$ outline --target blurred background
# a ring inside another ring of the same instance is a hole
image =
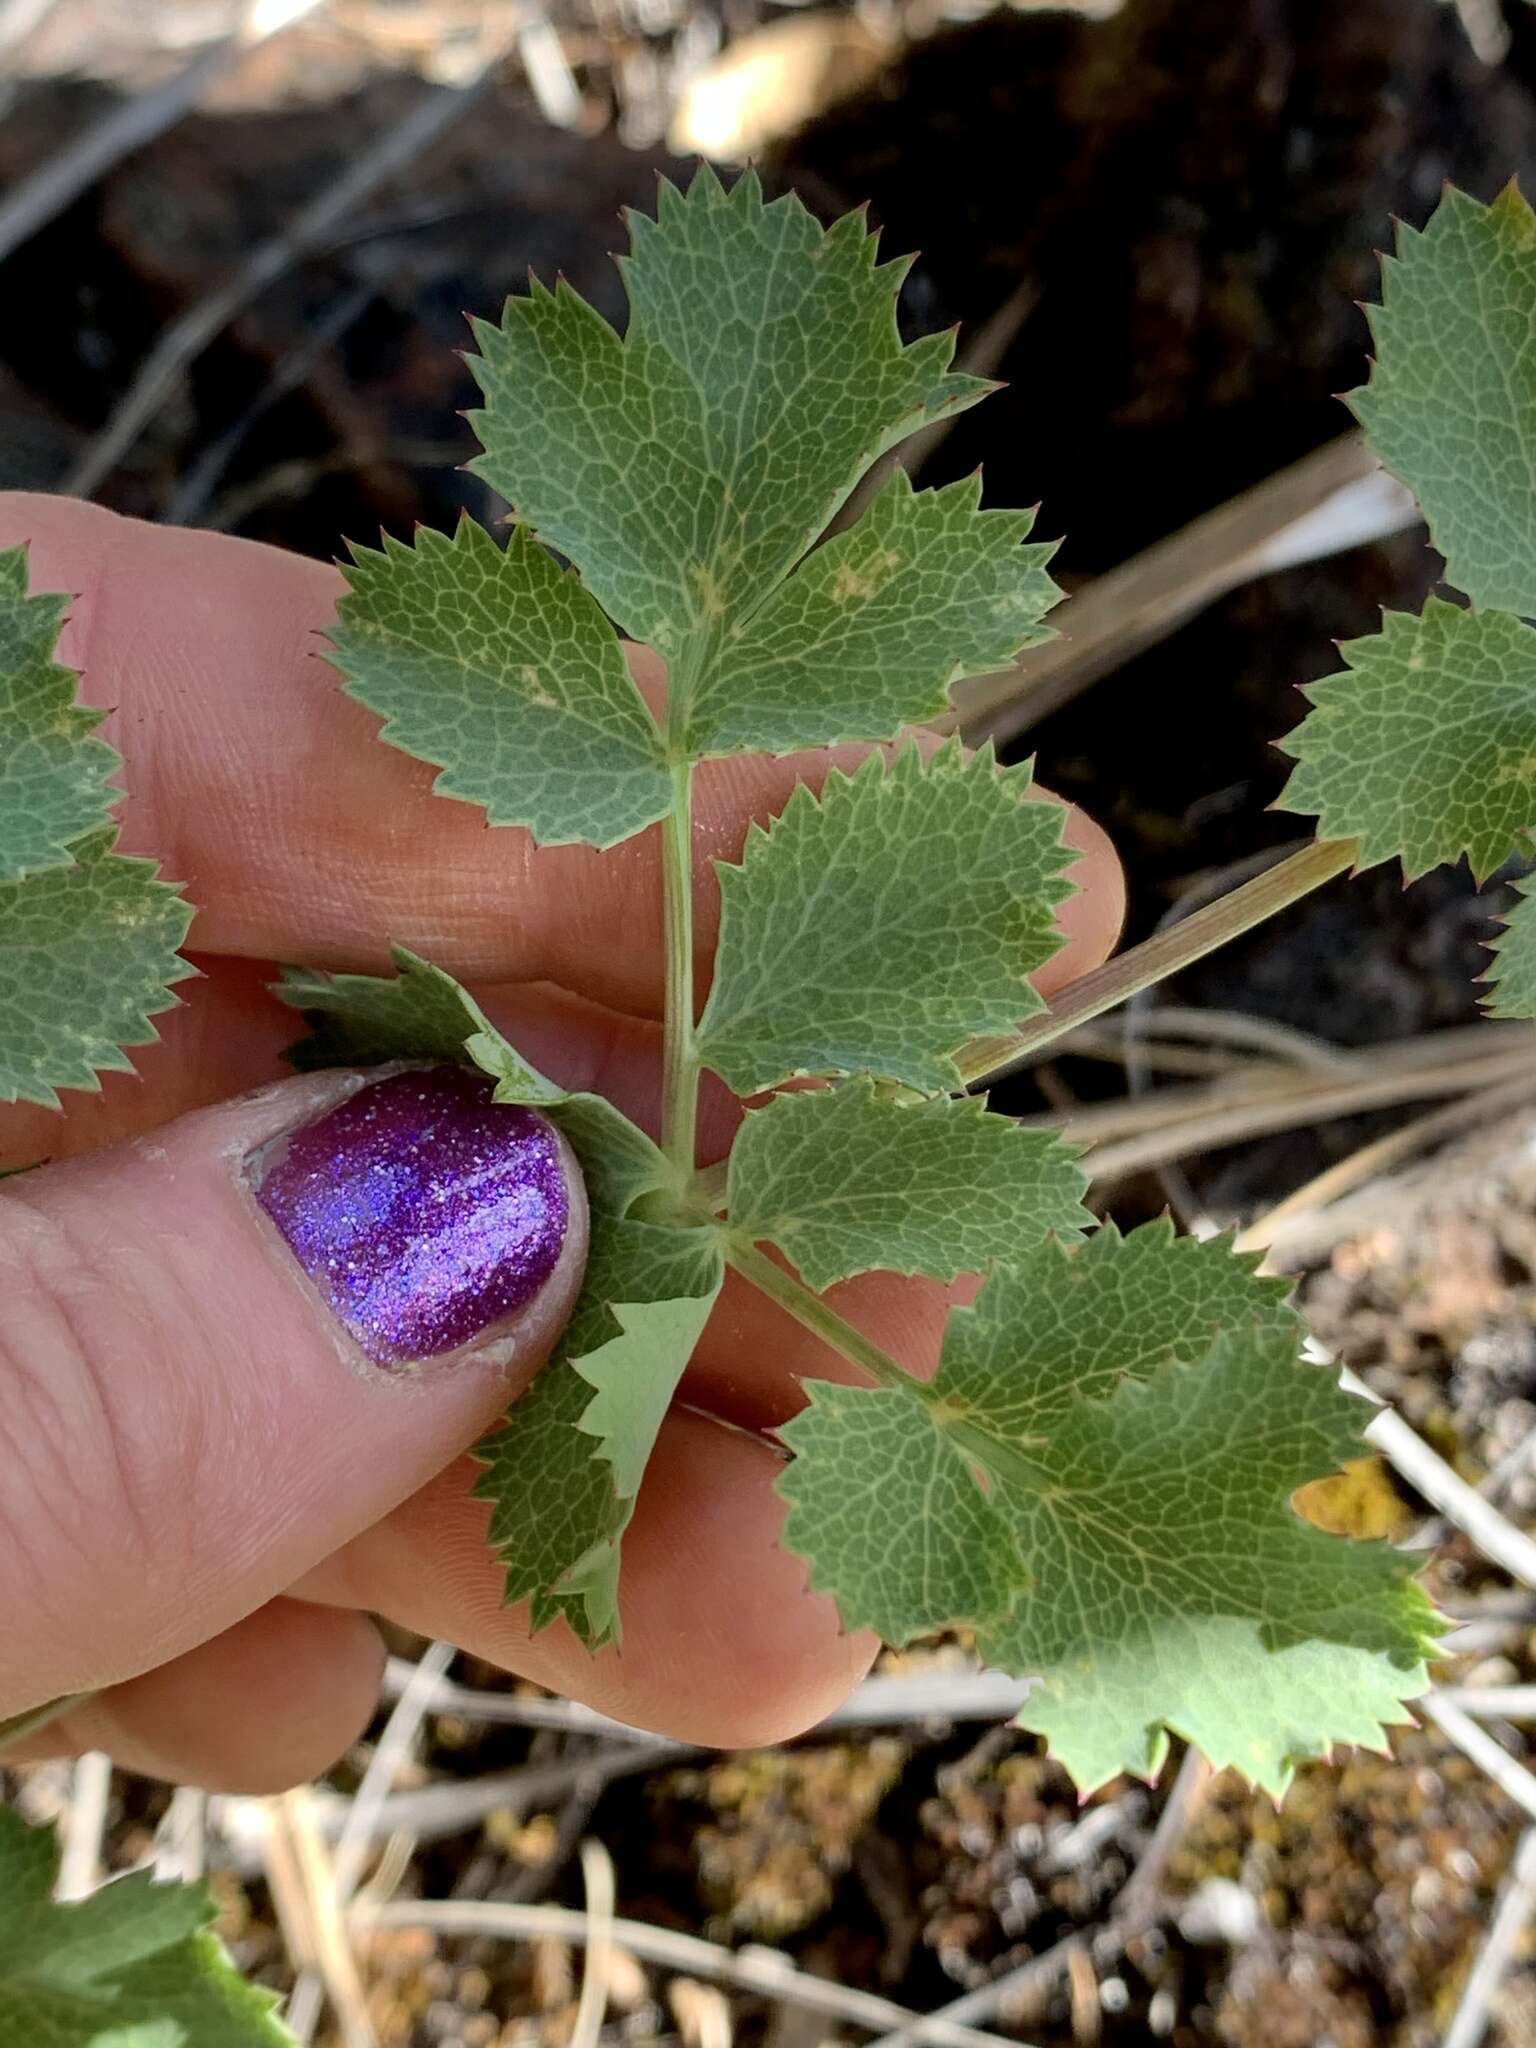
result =
[[[1393,218],[1421,223],[1449,178],[1486,200],[1513,175],[1536,194],[1536,11],[1523,0],[1104,0],[992,8],[976,0],[255,0],[0,0],[0,486],[78,492],[151,520],[223,529],[328,558],[344,540],[506,511],[460,464],[470,453],[464,317],[557,270],[620,322],[619,215],[706,154],[727,170],[748,161],[827,219],[868,201],[888,253],[920,250],[900,304],[909,337],[960,322],[962,357],[1008,389],[909,456],[925,484],[985,465],[989,502],[1038,506],[1072,599],[1061,640],[965,694],[966,731],[993,736],[1107,824],[1129,869],[1131,939],[1178,919],[1297,840],[1298,821],[1271,812],[1300,695],[1387,606],[1418,607],[1440,567],[1402,494],[1374,471],[1335,395],[1364,378],[1369,300]],[[783,1750],[715,1758],[641,1738],[434,1646],[397,1639],[393,1705],[329,1783],[277,1802],[213,1801],[113,1774],[103,1758],[4,1778],[28,1815],[63,1820],[68,1887],[141,1861],[211,1876],[241,1966],[287,1992],[299,2038],[360,2048],[818,2048],[823,2042],[1359,2048],[1536,2042],[1536,1947],[1525,1934],[1536,1848],[1507,1874],[1536,1804],[1523,1730],[1536,1716],[1536,1596],[1375,1457],[1333,1485],[1327,1510],[1345,1529],[1444,1538],[1431,1587],[1458,1624],[1439,1711],[1393,1747],[1305,1770],[1283,1811],[1175,1756],[1158,1788],[1116,1782],[1084,1806],[957,1641],[890,1658],[842,1720]],[[1298,1280],[1312,1324],[1505,1519],[1536,1524],[1536,1095],[1519,1031],[1478,1020],[1474,984],[1508,881],[1376,874],[1332,888],[1008,1085],[1007,1108],[1061,1120],[1088,1145],[1097,1205],[1128,1224],[1170,1206],[1191,1229],[1245,1225]],[[959,2034],[908,2030],[963,1995]]]

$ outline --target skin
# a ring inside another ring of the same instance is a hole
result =
[[[375,741],[376,719],[346,698],[316,649],[342,583],[332,568],[232,538],[154,528],[60,499],[0,493],[0,547],[30,543],[32,587],[76,594],[62,651],[125,759],[122,848],[157,856],[199,907],[190,947],[201,973],[126,1074],[52,1112],[0,1108],[0,1165],[52,1161],[0,1189],[0,1717],[66,1692],[97,1695],[11,1755],[33,1757],[102,1747],[127,1767],[220,1789],[271,1790],[319,1773],[358,1735],[374,1708],[382,1654],[373,1613],[442,1638],[630,1722],[702,1743],[735,1746],[785,1739],[830,1711],[866,1671],[875,1642],[841,1630],[831,1601],[805,1591],[803,1567],[778,1548],[777,1450],[762,1434],[800,1405],[800,1376],[847,1377],[844,1363],[746,1287],[729,1281],[654,1456],[625,1548],[624,1648],[591,1658],[560,1625],[530,1641],[524,1611],[505,1608],[464,1452],[549,1353],[578,1282],[573,1256],[525,1314],[513,1367],[470,1357],[387,1374],[359,1359],[249,1198],[239,1163],[248,1149],[322,1109],[345,1079],[283,1077],[294,1019],[265,993],[274,959],[377,972],[398,939],[460,975],[529,1055],[563,1083],[600,1090],[654,1129],[660,1088],[661,893],[654,832],[610,853],[536,847],[521,830],[487,831],[479,810],[431,797],[432,770]],[[737,855],[748,822],[776,814],[797,780],[820,781],[828,755],[709,764],[698,776],[699,977],[708,977],[718,911],[709,860]],[[1120,871],[1104,833],[1076,810],[1065,823],[1079,891],[1060,913],[1066,943],[1037,981],[1047,995],[1103,961],[1124,909]],[[873,1275],[833,1290],[840,1310],[915,1371],[932,1371],[948,1298],[937,1286]],[[702,1097],[701,1158],[723,1156],[739,1108],[712,1082]],[[636,650],[636,675],[652,697],[663,685],[652,658]]]

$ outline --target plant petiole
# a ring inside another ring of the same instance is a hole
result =
[[[899,1389],[914,1394],[928,1405],[935,1399],[930,1388],[896,1361],[799,1280],[766,1256],[758,1247],[735,1237],[726,1239],[726,1257],[729,1265],[814,1335],[884,1387]]]

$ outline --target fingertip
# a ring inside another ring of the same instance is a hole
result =
[[[376,1710],[385,1661],[383,1638],[368,1616],[279,1598],[181,1657],[102,1693],[53,1724],[26,1753],[32,1757],[102,1750],[119,1766],[147,1776],[224,1793],[270,1795],[323,1774],[362,1735]]]

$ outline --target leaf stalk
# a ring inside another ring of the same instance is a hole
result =
[[[935,1399],[930,1389],[789,1272],[772,1261],[756,1246],[734,1236],[726,1241],[726,1262],[750,1283],[832,1349],[870,1376],[878,1385],[915,1394],[927,1405]]]

